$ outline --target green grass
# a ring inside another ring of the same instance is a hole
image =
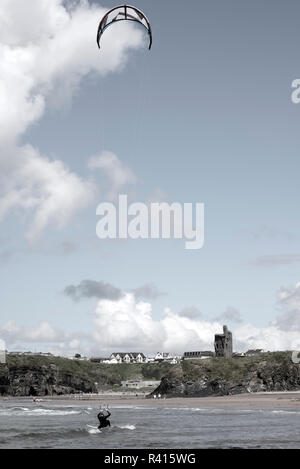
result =
[[[93,363],[89,361],[74,360],[58,357],[48,357],[36,355],[32,356],[7,355],[7,366],[12,374],[17,374],[29,370],[35,371],[49,368],[55,364],[58,373],[66,378],[70,376],[75,376],[91,383],[97,382],[100,389],[114,388],[115,389],[121,385],[121,381],[134,380],[159,380],[164,376],[169,375],[185,382],[192,381],[200,377],[205,377],[210,380],[219,380],[239,382],[251,371],[256,371],[263,366],[265,375],[271,374],[280,376],[288,373],[288,368],[291,361],[291,352],[272,352],[248,357],[234,358],[230,359],[216,358],[201,360],[183,360],[179,365],[171,365],[167,363],[132,364],[111,364]]]
[[[273,369],[277,367],[283,369],[291,362],[291,352],[269,352],[252,356],[227,359],[223,358],[214,358],[202,360],[183,360],[182,367],[184,381],[192,380],[201,375],[206,375],[210,380],[217,379],[222,379],[226,381],[230,380],[235,381],[240,381],[249,372],[257,370],[259,366],[263,364]]]
[[[165,363],[137,364],[110,364],[94,363],[89,361],[73,360],[67,358],[55,357],[48,357],[36,355],[30,356],[15,355],[7,354],[7,365],[10,370],[36,370],[44,367],[48,368],[54,365],[58,368],[59,373],[68,375],[77,376],[88,381],[97,382],[101,385],[106,386],[120,385],[121,381],[132,380],[159,380],[169,371],[172,365]]]

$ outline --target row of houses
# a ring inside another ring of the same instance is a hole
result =
[[[236,352],[232,354],[232,357],[235,358],[239,357],[252,356],[263,353],[267,353],[267,350],[261,349],[251,349],[246,352]]]
[[[48,352],[38,352],[24,351],[26,352],[20,351],[9,351],[11,352],[5,351],[7,355],[11,355],[26,356],[45,356],[52,357],[54,356],[52,353]]]
[[[108,358],[96,357],[89,358],[81,356],[80,354],[76,354],[72,359],[79,360],[90,361],[96,363],[118,364],[123,363],[154,363],[167,362],[171,364],[179,363],[182,360],[206,359],[216,357],[215,353],[211,351],[193,351],[191,352],[184,352],[183,356],[179,355],[175,355],[167,352],[157,352],[156,355],[148,356],[141,352],[118,352],[112,353]],[[29,351],[27,352],[13,351],[11,352],[6,352],[7,354],[23,356],[42,356],[53,357],[54,355],[49,352],[33,352]],[[235,353],[231,354],[233,358],[257,355],[267,351],[263,349],[251,349],[246,352]]]
[[[113,353],[107,358],[94,357],[90,359],[90,361],[98,363],[114,364],[127,363],[152,363],[167,362],[171,364],[175,364],[183,360],[207,359],[215,357],[217,355],[212,351],[194,351],[190,352],[184,352],[183,356],[179,355],[175,355],[165,352],[159,352],[153,356],[147,356],[141,352],[119,352]],[[231,357],[235,358],[255,355],[266,352],[262,349],[253,349],[246,352],[240,353],[233,353]]]
[[[116,364],[121,363],[151,363],[168,362],[172,364],[176,364],[181,360],[182,356],[173,355],[169,353],[163,352],[159,352],[153,356],[147,356],[141,352],[116,352],[111,354],[109,358],[94,357],[90,359],[90,361],[98,363]]]
[[[195,351],[191,352],[184,352],[182,359],[187,360],[202,359],[206,359],[211,358],[216,356],[215,352],[209,351]],[[243,357],[252,356],[263,353],[266,353],[267,351],[263,349],[252,349],[245,352],[236,352],[232,353],[232,358],[236,358]]]

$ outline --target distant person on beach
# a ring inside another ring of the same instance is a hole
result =
[[[107,409],[106,413],[107,412],[106,416],[103,410],[102,410],[98,413],[98,417],[99,423],[98,429],[103,428],[109,426],[110,426],[110,421],[108,420],[108,416],[109,418],[111,414]]]

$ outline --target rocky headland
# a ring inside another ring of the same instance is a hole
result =
[[[173,367],[166,376],[163,377],[159,386],[152,394],[159,394],[171,397],[200,397],[230,395],[253,392],[288,391],[293,391],[300,390],[300,365],[292,363],[291,356],[291,352],[273,352],[247,357],[243,357],[227,359],[223,358],[216,358],[201,360],[183,360],[180,364]]]
[[[67,358],[35,355],[31,356],[7,354],[7,359],[5,364],[0,364],[0,396],[50,396],[83,393],[95,393],[108,389],[117,391],[125,389],[121,387],[121,381],[130,380],[159,380],[168,372],[172,365],[167,363],[149,364],[105,364]]]

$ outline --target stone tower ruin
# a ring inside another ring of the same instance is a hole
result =
[[[232,358],[232,351],[233,350],[232,343],[232,334],[228,329],[226,325],[224,325],[223,328],[223,334],[215,334],[215,353],[216,357]]]

